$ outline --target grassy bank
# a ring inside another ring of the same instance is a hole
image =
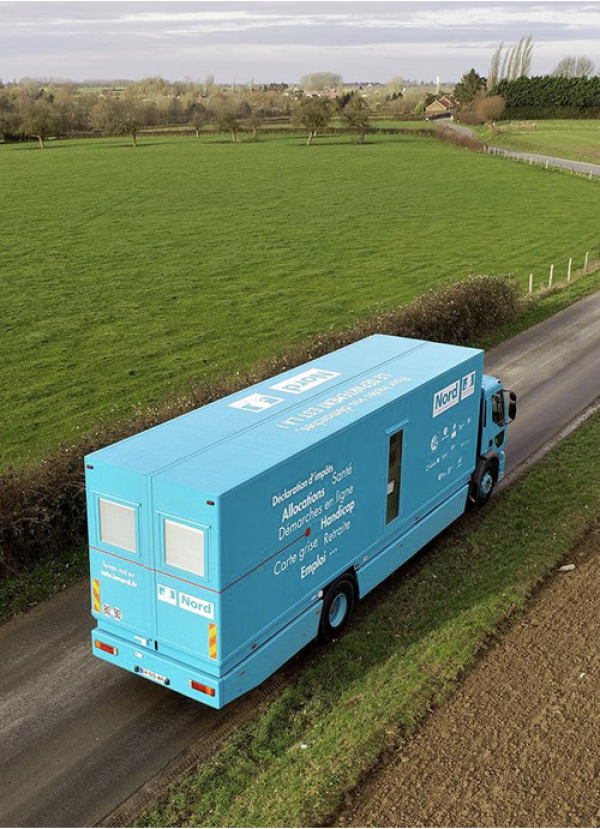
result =
[[[0,465],[34,463],[62,442],[131,412],[137,403],[145,407],[194,382],[232,375],[315,334],[405,303],[431,287],[442,286],[472,273],[510,273],[522,280],[597,244],[600,189],[585,181],[526,168],[422,138],[380,135],[358,148],[345,135],[324,138],[308,149],[303,136],[280,136],[234,145],[217,136],[201,139],[172,136],[142,139],[136,151],[126,139],[51,141],[44,153],[30,143],[0,147],[0,207],[5,255],[0,266],[0,302],[3,323],[0,333]]]
[[[528,121],[502,122],[498,125],[500,132],[494,132],[485,126],[473,128],[482,140],[505,148],[566,158],[600,164],[600,120],[541,120],[536,122]]]
[[[80,544],[64,550],[47,560],[42,560],[17,575],[0,579],[0,625],[17,614],[28,610],[82,579],[89,572],[88,549]]]
[[[141,825],[274,826],[316,825],[328,820],[341,805],[345,796],[387,748],[399,743],[414,730],[432,706],[447,697],[486,641],[509,615],[522,609],[532,590],[558,563],[600,515],[600,456],[593,450],[600,438],[600,417],[596,416],[546,457],[525,479],[496,500],[481,520],[470,520],[444,538],[406,574],[398,574],[362,605],[360,614],[346,636],[329,650],[312,648],[293,683],[255,723],[236,735],[221,753],[185,779],[168,797],[141,821]]]

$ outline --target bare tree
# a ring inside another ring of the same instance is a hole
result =
[[[504,98],[500,95],[493,95],[482,98],[476,105],[475,110],[477,117],[480,121],[492,124],[500,118],[505,108],[505,103]]]
[[[137,136],[142,123],[142,119],[136,106],[130,102],[125,102],[122,108],[121,123],[120,128],[121,134],[130,135],[133,147],[137,147]]]
[[[405,79],[400,76],[394,76],[388,81],[387,86],[387,91],[388,95],[395,95],[402,94],[407,85]]]
[[[521,75],[521,63],[524,40],[522,37],[513,47],[510,65],[509,80],[514,80]]]
[[[208,97],[213,92],[215,84],[215,78],[213,74],[207,74],[204,81],[204,95]]]
[[[502,63],[502,66],[500,75],[500,79],[504,79],[507,78],[509,70],[509,66],[511,55],[511,49],[507,47]]]
[[[588,77],[594,74],[595,65],[592,59],[586,56],[572,56],[568,55],[561,59],[553,72],[553,76],[564,77]]]
[[[500,66],[504,44],[502,41],[497,47],[493,54],[490,67],[488,74],[488,89],[493,89],[500,79]]]
[[[354,95],[343,109],[341,114],[347,121],[350,127],[358,133],[357,143],[364,144],[364,140],[365,134],[369,126],[370,109],[366,100],[359,96]]]
[[[210,114],[207,108],[202,104],[196,103],[193,107],[189,121],[190,125],[195,129],[196,138],[199,138],[200,130],[204,128],[208,122]]]
[[[522,54],[521,67],[521,77],[528,77],[531,71],[533,52],[533,40],[531,34],[526,38]]]
[[[59,118],[55,110],[50,102],[44,98],[37,98],[39,99],[27,102],[22,112],[21,125],[22,132],[37,138],[41,149],[45,149],[45,140],[57,131]]]
[[[232,106],[224,105],[217,111],[216,118],[216,124],[218,132],[230,132],[232,143],[237,143],[237,134],[240,128],[237,111]]]
[[[314,138],[316,138],[319,131],[325,128],[331,120],[332,114],[332,106],[329,100],[323,99],[308,99],[299,106],[296,112],[294,120],[297,125],[306,128],[309,132],[307,141],[307,145],[311,145]]]
[[[259,140],[259,130],[263,123],[263,119],[256,110],[252,112],[246,123],[251,132],[253,142]]]
[[[331,89],[336,88],[342,84],[342,76],[339,74],[331,72],[318,72],[303,76],[300,81],[301,87],[305,89],[320,90]]]
[[[91,121],[94,128],[106,135],[131,135],[132,145],[137,148],[137,137],[140,127],[143,122],[138,103],[134,100],[123,100],[112,97],[101,98],[93,108],[91,114]]]
[[[514,46],[507,46],[505,51],[504,43],[500,43],[493,54],[488,81],[488,89],[493,89],[501,79],[514,80],[520,77],[527,77],[531,70],[533,47],[532,36],[522,37]]]

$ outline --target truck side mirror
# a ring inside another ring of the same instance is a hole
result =
[[[507,392],[509,400],[507,409],[508,411],[508,415],[506,423],[511,423],[516,419],[517,409],[517,394],[513,391],[509,391]]]

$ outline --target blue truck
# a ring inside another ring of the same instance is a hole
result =
[[[356,603],[462,514],[470,503],[483,506],[504,474],[506,427],[516,414],[516,396],[494,378],[483,374],[484,356],[481,350],[377,334],[96,452],[85,458],[93,617],[92,650],[100,658],[218,709],[262,682],[315,637],[332,642],[346,626]]]

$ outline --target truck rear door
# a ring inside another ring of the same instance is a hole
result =
[[[216,634],[218,594],[216,588],[216,563],[211,553],[214,543],[214,529],[212,523],[215,507],[206,506],[205,499],[187,497],[160,479],[153,480],[154,526],[154,611],[156,622],[156,634],[159,651],[180,658],[185,655],[192,658],[192,662],[214,664],[217,658]]]
[[[119,473],[112,469],[99,466],[87,471],[87,487],[92,598],[92,612],[100,626],[126,638],[147,646],[155,640],[155,624],[152,600],[153,584],[153,561],[151,540],[147,531],[147,509],[142,476]]]

